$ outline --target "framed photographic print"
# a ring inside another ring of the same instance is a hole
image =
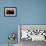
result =
[[[5,7],[4,10],[4,16],[11,17],[17,16],[16,15],[17,11],[16,13],[16,7]]]

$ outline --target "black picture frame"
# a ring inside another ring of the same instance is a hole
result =
[[[16,17],[17,15],[17,8],[15,7],[4,7],[4,16],[7,17]]]

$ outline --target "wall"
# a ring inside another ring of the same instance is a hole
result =
[[[46,24],[46,0],[24,0],[26,1],[23,0],[22,4],[23,2],[22,6],[21,11],[21,24]]]
[[[18,32],[17,28],[17,24],[21,23],[20,22],[20,10],[19,1],[13,0],[15,1],[7,0],[0,0],[0,44],[7,44],[9,42],[8,39],[8,34],[11,32],[16,32],[16,34],[18,34],[17,31]],[[8,6],[12,6],[17,8],[17,16],[15,17],[4,17],[4,7],[10,7]],[[17,41],[18,43],[17,38],[15,42],[17,43]]]
[[[18,32],[17,28],[17,24],[46,24],[46,0],[0,0],[0,44],[7,44],[8,42],[7,35],[8,37],[9,32]],[[9,6],[13,6],[17,7],[17,16],[15,17],[4,17],[4,13],[3,9],[4,11],[4,7],[8,7]],[[16,40],[16,42],[17,42],[17,41]]]

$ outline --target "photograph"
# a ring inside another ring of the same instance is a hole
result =
[[[4,10],[4,16],[12,17],[16,16],[16,7],[5,7]]]
[[[43,43],[46,43],[46,25],[44,24],[18,24],[18,38],[19,40],[18,41],[20,42],[20,46],[31,46],[33,43],[33,46],[34,46],[34,42],[37,46],[38,43],[38,45],[43,45]],[[41,43],[42,44],[40,44],[40,43]]]

